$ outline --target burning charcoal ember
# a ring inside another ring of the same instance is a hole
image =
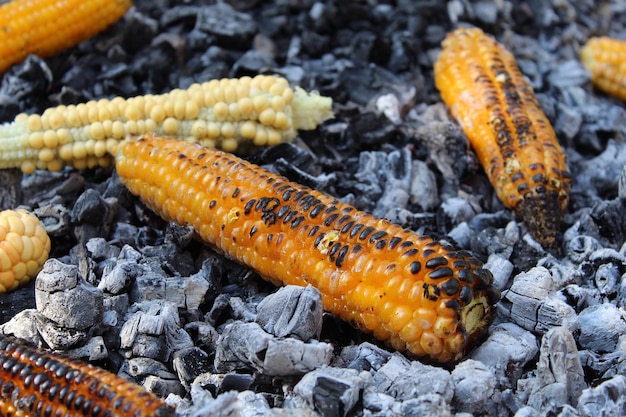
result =
[[[556,297],[557,289],[554,280],[548,269],[541,267],[535,267],[529,271],[518,274],[514,279],[510,289],[504,292],[501,311],[509,317],[513,322],[530,331],[542,333],[554,327],[563,326],[574,332],[578,327],[578,318],[574,310],[562,300]]]
[[[261,301],[257,307],[256,321],[265,331],[278,337],[295,337],[303,341],[307,341],[313,338],[319,339],[322,324],[323,312],[321,293],[315,288],[311,286],[304,287],[294,286],[287,286],[281,288],[275,293],[268,296]]]
[[[527,363],[532,360],[539,351],[538,341],[533,334],[512,323],[502,323],[492,327],[490,336],[485,342],[470,354],[470,358],[481,362],[487,366],[495,374],[498,385],[507,388],[515,386],[517,381],[521,376]]]
[[[76,266],[62,263],[55,259],[49,259],[44,265],[42,271],[38,274],[35,286],[35,297],[38,311],[56,327],[70,330],[85,330],[100,322],[103,314],[103,296],[101,291],[85,282],[84,278],[80,275]]]
[[[240,369],[247,370],[251,369],[266,375],[300,375],[310,371],[320,366],[329,364],[332,356],[332,346],[326,343],[313,342],[308,343],[292,338],[278,338],[266,332],[256,323],[249,323],[235,322],[225,326],[219,342],[215,358],[215,368],[220,372],[227,372]]]
[[[497,386],[495,375],[484,363],[475,360],[469,359],[462,362],[451,372],[452,380],[454,387],[454,397],[453,402],[456,410],[473,414],[488,413],[494,413],[494,402],[491,402]]]
[[[626,378],[622,375],[617,375],[595,387],[584,390],[578,400],[578,404],[577,409],[582,417],[602,416],[623,415],[626,408]]]
[[[306,374],[294,387],[294,392],[301,397],[305,399],[308,404],[322,415],[330,417],[343,417],[349,415],[359,399],[362,393],[364,386],[371,380],[371,376],[367,373],[351,369],[347,369],[328,367],[322,367]]]
[[[585,377],[574,338],[571,332],[564,328],[555,328],[550,330],[544,335],[541,345],[537,376],[531,384],[532,389],[527,403],[538,411],[557,413],[562,406],[566,404],[576,406],[579,397],[587,385],[584,379]]]
[[[626,334],[626,324],[622,312],[612,304],[607,303],[597,305],[593,305],[581,311],[579,315],[580,327],[580,333],[578,341],[582,348],[591,350],[598,353],[605,353],[614,351],[618,343],[618,339]]]

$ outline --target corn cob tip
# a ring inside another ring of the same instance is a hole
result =
[[[541,194],[537,193],[527,193],[515,209],[516,215],[524,221],[534,239],[545,249],[556,254],[560,253],[559,245],[560,235],[560,225],[563,218],[562,203],[559,199],[556,193]]]
[[[5,210],[0,213],[0,293],[12,291],[29,280],[37,274],[47,259],[51,246],[50,240],[43,226],[36,216],[22,209],[16,210]]]
[[[293,123],[296,130],[313,130],[320,124],[334,117],[332,109],[332,98],[321,96],[315,91],[308,93],[300,87],[296,87],[294,99],[292,104],[293,110]]]

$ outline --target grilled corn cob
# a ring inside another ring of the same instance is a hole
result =
[[[547,249],[557,249],[560,224],[568,202],[570,186],[570,176],[566,164],[566,159],[550,124],[540,107],[532,89],[519,70],[511,53],[503,46],[477,28],[461,28],[449,34],[443,42],[443,48],[434,66],[435,82],[443,100],[462,127],[499,197],[506,207],[513,209],[520,218],[525,221],[535,239]]]
[[[164,136],[181,137],[191,141],[197,141],[208,147],[219,147],[229,152],[242,151],[251,146],[272,145],[295,138],[298,129],[310,130],[332,116],[332,100],[314,93],[308,94],[300,88],[292,89],[285,78],[259,75],[253,78],[223,79],[190,86],[187,90],[174,90],[167,94],[139,96],[125,100],[120,97],[48,109],[41,115],[19,114],[12,123],[0,125],[0,168],[20,167],[26,174],[38,169],[58,170],[67,164],[80,169],[111,165],[118,143],[130,134],[156,133]]]
[[[36,216],[20,209],[21,210],[7,210],[0,212],[0,293],[14,290],[20,285],[30,280],[41,268],[48,257],[51,245],[50,240],[44,228]]]
[[[581,61],[590,73],[592,82],[596,87],[605,92],[626,101],[626,41],[604,37],[595,37],[589,39],[580,52]]]
[[[190,143],[146,135],[143,139],[123,143],[116,161],[116,169],[123,183],[152,209],[166,220],[192,226],[205,242],[234,259],[254,269],[263,277],[276,284],[314,285],[321,291],[326,309],[400,351],[408,351],[416,356],[446,362],[460,358],[485,332],[494,312],[493,306],[499,299],[499,291],[493,286],[491,273],[483,268],[481,262],[468,254],[365,213],[321,193],[289,181],[229,154]]]
[[[0,65],[0,74],[12,65],[20,62],[29,54],[36,54],[46,58],[62,50],[75,45],[93,36],[121,18],[132,5],[132,0],[67,0],[63,1],[53,0],[13,0],[0,6]]]
[[[141,387],[111,373],[93,366],[26,346],[0,335],[0,416],[18,416],[23,417],[46,416],[56,416],[77,417],[81,416],[158,417],[174,416],[173,411],[158,398]]]

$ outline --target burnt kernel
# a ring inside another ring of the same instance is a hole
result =
[[[291,211],[291,206],[287,205],[284,205],[280,207],[276,214],[278,218],[282,218],[286,213]]]
[[[334,257],[338,250],[339,250],[341,245],[337,242],[334,242],[330,248],[328,254],[331,261],[334,261]]]
[[[432,249],[424,249],[422,255],[423,257],[427,258],[436,253],[436,251]]]
[[[11,358],[7,358],[2,364],[2,369],[6,371],[10,371],[11,368],[15,365],[17,361],[15,359]]]
[[[518,194],[519,193],[523,193],[529,190],[529,186],[527,182],[526,184],[525,182],[521,184],[517,187]]]
[[[383,240],[378,240],[375,245],[375,248],[380,250],[384,249],[387,244],[387,240],[385,239],[381,239]]]
[[[389,244],[389,249],[393,249],[401,242],[401,238],[395,236],[391,238]]]
[[[453,260],[452,264],[455,269],[464,270],[469,269],[471,266],[467,260],[463,259],[459,259],[454,261]]]
[[[364,249],[363,248],[361,245],[357,244],[353,247],[352,252],[353,253],[355,254],[360,252]]]
[[[314,208],[310,211],[309,215],[311,218],[315,218],[316,217],[324,210],[326,206],[323,204],[321,203],[313,207]]]
[[[360,240],[364,240],[365,239],[375,230],[374,227],[370,226],[366,226],[360,234],[359,237]]]
[[[240,191],[239,187],[236,187],[234,191],[233,192],[231,197],[234,198],[235,198],[239,195]]]
[[[250,237],[254,237],[253,236],[258,230],[257,226],[255,225],[254,225],[250,228],[249,235]]]
[[[539,173],[537,174],[535,174],[531,177],[532,181],[541,183],[546,184],[548,183],[547,179],[544,174]]]
[[[460,284],[458,280],[454,278],[451,278],[441,284],[441,289],[449,296],[456,294],[460,287]]]
[[[410,265],[410,270],[412,274],[418,274],[421,270],[421,263],[418,261],[412,261]]]
[[[457,299],[451,299],[447,301],[446,300],[445,305],[446,307],[451,309],[455,311],[455,312],[459,312],[461,307],[461,305]]]
[[[295,228],[299,226],[303,221],[304,223],[305,217],[303,216],[297,216],[291,223],[291,228]]]
[[[293,197],[293,201],[297,201],[296,202],[304,196],[304,195],[308,193],[304,190],[299,190]]]
[[[338,227],[340,226],[348,220],[352,218],[351,217],[350,215],[343,215],[337,220],[336,225]]]
[[[493,281],[493,277],[491,273],[487,270],[485,269],[477,269],[473,271],[478,280],[476,287],[476,288],[480,290],[490,286],[491,285]]]
[[[434,284],[430,284],[424,283],[423,285],[424,293],[424,297],[432,301],[437,301],[440,295],[440,289]]]
[[[402,254],[402,256],[409,257],[415,256],[420,251],[416,248],[413,248],[406,251]]]
[[[266,240],[268,244],[272,243],[274,235],[270,233],[270,234],[267,235]]]
[[[448,259],[444,257],[437,257],[429,259],[425,262],[425,266],[428,268],[432,269],[436,268],[440,266],[448,265]],[[423,255],[426,256],[426,254]]]
[[[211,200],[209,204],[209,208],[212,209],[216,206],[217,203],[216,200]]]
[[[259,198],[254,208],[256,210],[254,211],[259,211],[265,208],[265,207],[268,202],[269,198],[267,197],[262,197],[260,198]]]
[[[313,201],[316,200],[314,196],[310,194],[307,195],[307,196],[298,201],[297,205],[300,206],[302,206],[306,211],[311,206]]]
[[[339,251],[337,255],[336,264],[337,267],[341,267],[343,265],[345,258],[347,255],[349,249],[349,245],[344,245]]]
[[[330,227],[333,223],[339,216],[339,214],[337,213],[333,213],[324,220],[324,224],[326,227]]]
[[[468,286],[465,286],[461,288],[461,289],[459,297],[463,305],[467,305],[471,303],[474,297],[474,293],[472,288]]]
[[[545,194],[547,189],[546,188],[545,186],[541,185],[537,185],[535,188],[536,193],[541,194]]]
[[[203,152],[199,154],[197,158],[198,159],[202,159],[207,155],[205,154],[207,153]]]
[[[250,214],[251,211],[256,202],[256,199],[250,199],[244,206],[244,214],[246,215]]]
[[[299,212],[295,210],[291,210],[283,219],[283,223],[288,223],[294,219],[299,213]]]
[[[289,186],[287,184],[288,189],[282,194],[282,197],[284,201],[288,201],[291,197],[295,190],[294,188],[289,188]],[[279,193],[283,191],[279,189],[278,191]]]
[[[308,234],[308,237],[311,237],[315,235],[320,228],[320,226],[314,225],[310,230]]]
[[[402,249],[403,248],[409,247],[414,245],[414,243],[410,241],[406,241],[404,242],[400,245]]]
[[[501,297],[501,293],[499,289],[494,286],[489,286],[491,287],[488,287],[486,292],[487,300],[489,305],[494,305],[499,302]]]
[[[447,267],[442,267],[431,271],[428,276],[432,279],[439,279],[451,277],[454,275],[454,271],[451,268]]]
[[[346,233],[352,228],[355,223],[355,221],[351,221],[347,223],[340,229],[341,234],[342,233]]]
[[[360,223],[359,223],[355,225],[350,232],[349,237],[351,238],[355,238],[356,236],[360,231],[360,230],[364,228],[364,225]]]
[[[317,237],[314,242],[314,247],[318,248],[317,247],[319,246],[323,239],[326,234],[327,233],[320,233]]]
[[[263,207],[263,212],[267,213],[269,212],[273,212],[276,208],[281,206],[281,202],[278,198],[272,197],[273,198],[268,198],[267,203],[266,202],[264,209]]]

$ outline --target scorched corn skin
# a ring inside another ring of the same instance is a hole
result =
[[[109,372],[78,361],[72,360],[21,344],[0,334],[0,417],[37,417],[41,416],[88,417],[116,416],[121,417],[174,417],[174,411],[155,395],[146,391],[141,387]]]
[[[93,36],[121,18],[132,5],[131,0],[21,0],[13,0],[0,6],[0,74],[12,65],[20,62],[29,54],[36,54],[42,57],[49,57],[65,49],[73,46]]]
[[[326,309],[400,351],[408,351],[416,356],[442,362],[457,360],[485,333],[493,315],[499,292],[492,284],[492,275],[472,256],[363,212],[321,193],[289,181],[232,155],[191,143],[147,135],[143,139],[123,143],[116,159],[116,169],[124,185],[164,219],[193,227],[205,242],[234,259],[254,269],[263,277],[276,284],[313,285],[321,291]]]
[[[581,60],[583,64],[591,74],[591,81],[596,87],[605,92],[626,101],[626,41],[604,37],[595,37],[590,39],[582,48],[580,54]]]
[[[452,115],[457,119],[468,138],[501,201],[526,223],[533,237],[548,250],[557,249],[560,225],[568,202],[571,178],[566,163],[566,159],[553,130],[538,102],[531,87],[521,73],[512,54],[490,36],[475,28],[460,28],[449,34],[443,42],[443,48],[434,66],[435,82]]]
[[[59,170],[67,165],[81,169],[111,165],[118,143],[131,134],[154,133],[201,143],[206,146],[220,148],[229,152],[242,151],[254,146],[272,145],[293,139],[299,130],[314,130],[318,124],[332,117],[332,99],[298,88],[292,89],[285,78],[259,75],[254,77],[214,80],[200,84],[193,84],[186,90],[177,89],[165,94],[139,96],[127,99],[119,97],[46,109],[42,115],[19,114],[12,123],[0,124],[0,169],[18,167],[27,174],[37,169]]]

